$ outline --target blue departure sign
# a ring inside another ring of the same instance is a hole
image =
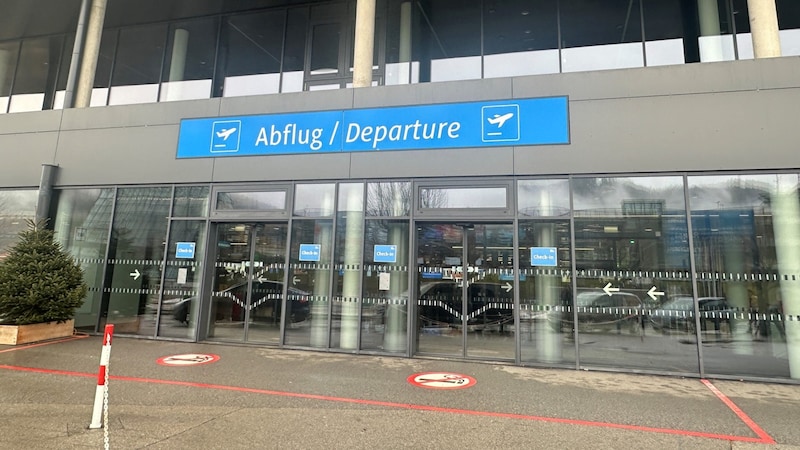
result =
[[[557,249],[552,247],[532,247],[530,250],[530,256],[531,266],[548,266],[553,267],[557,266]]]
[[[300,244],[299,255],[299,261],[309,261],[316,262],[320,261],[321,255],[321,244]]]
[[[179,259],[194,259],[195,253],[196,243],[192,242],[176,242],[176,248],[175,257]]]
[[[397,257],[397,245],[375,245],[373,259],[375,263],[396,263]]]
[[[191,158],[316,153],[459,148],[519,145],[569,144],[568,98],[557,97],[367,109],[181,120],[176,158]]]

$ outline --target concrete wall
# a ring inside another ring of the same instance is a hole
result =
[[[800,57],[783,58],[524,77],[287,94],[0,115],[0,151],[5,157],[0,167],[0,187],[36,187],[39,181],[42,163],[59,165],[56,186],[202,182],[235,182],[396,177],[437,177],[487,175],[522,175],[800,168],[798,112],[800,103]],[[271,156],[176,160],[175,156],[180,119],[187,118],[329,110],[547,96],[569,95],[571,145],[546,146]]]

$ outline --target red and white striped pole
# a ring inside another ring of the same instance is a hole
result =
[[[108,367],[111,349],[111,344],[114,326],[113,324],[106,324],[103,339],[103,345],[100,360],[97,385],[92,418],[89,428],[94,429],[101,428],[103,425],[101,421],[104,404],[106,398],[108,386]]]

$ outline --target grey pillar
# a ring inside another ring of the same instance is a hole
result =
[[[777,57],[781,56],[781,48],[776,9],[775,0],[748,0],[747,2],[753,48],[755,58],[762,58]]]
[[[353,86],[357,88],[362,87],[369,87],[372,83],[372,74],[374,43],[375,17],[375,0],[358,0],[357,3],[355,31],[354,65]]]
[[[74,105],[74,92],[76,87],[78,74],[83,48],[87,24],[86,24],[88,15],[90,0],[82,0],[78,21],[72,55],[70,63],[64,101],[63,108],[72,108]]]
[[[400,16],[399,47],[399,60],[401,71],[399,82],[401,84],[410,84],[412,81],[412,68],[411,55],[412,37],[411,33],[412,23],[411,17],[412,15],[411,2],[403,2],[401,5]]]
[[[54,181],[57,170],[57,166],[47,164],[43,164],[38,196],[35,218],[37,223],[41,221],[49,220],[49,215],[53,190]]]
[[[74,103],[74,107],[79,108],[88,107],[90,104],[101,40],[105,15],[107,0],[93,0],[85,40],[78,79]]]
[[[698,13],[700,25],[700,31],[701,37],[715,37],[714,40],[708,40],[700,46],[701,62],[720,61],[724,60],[723,45],[721,34],[721,30],[718,4],[717,0],[697,0]]]

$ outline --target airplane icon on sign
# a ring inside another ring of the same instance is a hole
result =
[[[496,114],[491,118],[487,118],[488,122],[493,125],[497,125],[501,129],[505,123],[514,116],[514,113],[508,113],[502,115]]]
[[[232,128],[225,129],[219,130],[221,131],[216,132],[216,135],[226,141],[237,129],[236,127],[232,127]]]

